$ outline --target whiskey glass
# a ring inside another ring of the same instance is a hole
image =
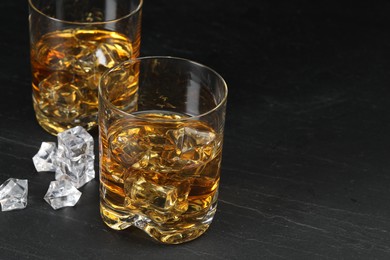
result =
[[[48,0],[29,0],[29,23],[32,76],[32,93],[33,105],[38,123],[47,131],[54,135],[67,129],[78,125],[82,126],[88,130],[97,125],[98,101],[97,89],[99,80],[103,72],[121,62],[139,56],[141,28],[141,11],[143,0]]]
[[[123,62],[103,74],[99,86],[99,128],[100,174],[100,210],[103,221],[110,227],[116,230],[122,230],[132,226],[142,229],[153,238],[163,243],[176,244],[192,240],[203,234],[209,227],[216,211],[220,174],[227,93],[227,85],[221,76],[211,68],[186,59],[170,57],[144,57]]]

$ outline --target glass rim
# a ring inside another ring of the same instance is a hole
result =
[[[213,69],[207,66],[197,62],[184,58],[169,56],[145,56],[127,60],[122,62],[107,70],[101,75],[98,86],[98,96],[103,100],[105,104],[118,113],[124,116],[129,117],[143,121],[164,122],[183,122],[187,121],[201,118],[206,116],[218,110],[225,104],[227,100],[228,90],[227,84],[223,77]],[[127,63],[133,63],[133,64],[137,61],[141,62],[143,60],[149,60],[152,59],[164,59],[182,61],[187,62],[191,64],[205,69],[211,72],[222,82],[224,91],[222,99],[211,109],[201,114],[197,115],[187,115],[188,117],[177,119],[158,119],[141,117],[136,114],[129,113],[122,110],[117,107],[108,100],[104,94],[103,96],[102,82],[105,77],[113,71]]]
[[[93,22],[80,22],[64,20],[53,17],[45,13],[38,8],[33,4],[33,0],[28,0],[29,5],[34,11],[47,18],[56,22],[59,22],[74,25],[103,25],[117,22],[133,15],[141,10],[143,4],[143,0],[139,0],[139,3],[135,9],[129,13],[125,15],[115,19],[105,21]]]

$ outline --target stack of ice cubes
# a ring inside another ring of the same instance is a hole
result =
[[[94,144],[92,136],[82,127],[77,126],[58,134],[58,150],[54,142],[42,142],[41,146],[37,154],[33,158],[33,162],[35,167],[38,172],[45,172],[50,171],[55,172],[55,177],[56,181],[52,181],[44,198],[55,210],[67,206],[74,206],[78,201],[82,193],[78,189],[90,181],[95,177],[94,164]],[[1,211],[8,211],[18,209],[22,209],[27,206],[28,180],[9,178],[0,187],[0,201]]]
[[[83,128],[78,126],[58,134],[58,149],[54,160],[55,176],[56,180],[67,179],[78,189],[95,177],[94,164],[94,145],[92,136]]]
[[[74,206],[79,200],[81,193],[78,189],[90,181],[95,177],[94,164],[94,145],[93,138],[82,126],[78,126],[69,129],[58,134],[58,149],[55,143],[43,142],[38,152],[33,158],[33,162],[38,172],[47,171],[51,171],[55,172],[55,177],[56,181],[52,181],[48,190],[44,198],[54,209],[70,206]]]

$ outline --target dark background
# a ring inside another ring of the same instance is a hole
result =
[[[28,208],[18,211],[0,212],[0,259],[102,259],[106,258],[153,259],[390,259],[390,145],[389,102],[390,66],[389,51],[390,3],[383,1],[267,1],[186,0],[145,1],[143,8],[142,55],[168,55],[188,58],[205,64],[217,70],[227,81],[229,88],[228,106],[219,205],[213,224],[203,236],[187,244],[168,246],[156,243],[139,230],[112,231],[101,222],[98,206],[98,178],[82,188],[83,195],[76,206],[55,211],[42,199],[53,176],[46,173],[36,174],[31,158],[37,152],[42,141],[56,141],[54,137],[43,131],[35,121],[31,99],[31,82],[29,58],[27,1],[0,1],[0,183],[11,177],[29,179]]]

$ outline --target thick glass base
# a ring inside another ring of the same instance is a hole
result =
[[[197,223],[185,224],[180,223],[174,226],[172,225],[166,226],[153,223],[151,220],[139,215],[133,215],[117,209],[112,208],[102,201],[100,204],[100,210],[103,221],[111,228],[117,230],[122,230],[132,226],[134,226],[143,230],[150,236],[161,243],[170,244],[178,244],[190,241],[195,239],[202,235],[209,227],[216,212],[216,204],[212,206],[206,216]]]
[[[100,205],[100,212],[103,220],[106,225],[115,230],[122,230],[127,228],[133,225],[134,223],[133,219],[135,215],[131,215],[126,212],[118,210],[115,210],[110,207],[103,202],[101,202]]]

